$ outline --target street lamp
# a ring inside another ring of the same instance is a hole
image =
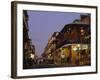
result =
[[[30,58],[33,59],[35,58],[35,55],[34,54],[30,54]]]

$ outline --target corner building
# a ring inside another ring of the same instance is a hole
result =
[[[73,23],[68,24],[64,26],[64,27],[61,31],[59,35],[57,37],[57,44],[56,49],[53,53],[55,61],[54,59],[54,62],[56,64],[66,64],[68,66],[84,65],[90,65],[91,63],[91,36],[90,27],[91,29],[90,24],[90,15],[80,15],[80,19],[78,20],[74,20]]]

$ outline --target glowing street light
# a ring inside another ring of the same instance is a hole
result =
[[[35,55],[34,54],[30,54],[30,58],[33,59],[34,59]]]

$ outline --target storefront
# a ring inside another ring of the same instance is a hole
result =
[[[87,65],[85,64],[89,65],[91,60],[90,59],[90,50],[91,52],[90,45],[88,44],[67,44],[65,45],[60,48],[56,50],[54,54],[56,55],[54,55],[55,57],[55,63],[58,64],[62,64],[75,65]]]

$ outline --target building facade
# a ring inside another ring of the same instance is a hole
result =
[[[90,58],[91,52],[91,33],[90,28],[91,30],[90,23],[90,14],[86,15],[80,15],[80,19],[77,19],[72,22],[73,23],[68,24],[67,23],[64,27],[54,39],[55,43],[52,43],[53,40],[51,38],[50,40],[47,45],[47,46],[50,45],[55,45],[57,46],[53,48],[54,50],[50,52],[52,54],[53,58],[53,63],[56,64],[65,64],[69,66],[76,65],[74,66],[79,65],[90,65],[91,63],[91,56]],[[47,47],[45,51],[53,50],[50,47],[52,46],[48,47]],[[48,56],[50,55],[45,52],[43,53],[47,56]]]
[[[29,37],[28,32],[29,32],[29,28],[28,23],[29,17],[26,10],[24,10],[23,13],[23,69],[33,68],[32,67],[36,62],[36,58],[35,60],[36,56],[35,51],[35,47],[32,43],[32,41]]]
[[[56,46],[57,42],[56,44],[57,40],[57,36],[59,35],[59,32],[54,32],[48,41],[47,45],[46,46],[43,54],[41,55],[43,55],[44,63],[46,63],[51,64],[49,63],[53,64],[54,62],[54,57],[52,53],[56,50]]]

